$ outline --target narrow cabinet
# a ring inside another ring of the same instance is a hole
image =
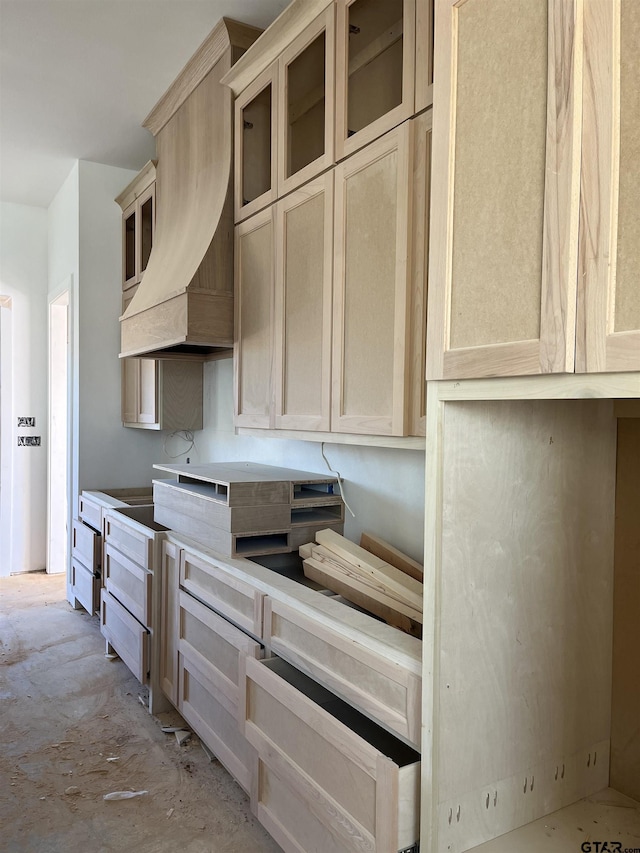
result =
[[[406,122],[336,167],[335,180],[334,318],[332,375],[332,431],[339,432],[388,435],[406,435],[408,395],[407,382],[409,286],[410,277],[409,250],[413,140],[411,122]]]
[[[279,197],[333,165],[334,161],[334,104],[335,8],[330,6],[302,31],[283,52],[279,59],[278,89],[280,102],[278,112],[279,120],[277,132],[278,186]]]
[[[582,4],[564,0],[551,3],[522,0],[437,0],[435,21],[434,128],[432,211],[430,250],[430,299],[428,336],[427,377],[433,379],[573,372],[575,343],[581,123]]]
[[[123,270],[122,281],[124,290],[137,285],[144,275],[152,248],[155,229],[155,209],[156,163],[150,160],[136,177],[115,200],[123,210],[122,224],[123,244]]]
[[[640,369],[640,289],[637,284],[640,261],[640,69],[638,61],[638,46],[640,42],[640,6],[633,0],[587,0],[584,7],[584,55],[583,120],[578,309],[578,331],[576,343],[576,372],[632,371]]]
[[[270,207],[235,227],[235,339],[234,350],[235,424],[239,426],[265,428],[272,427],[273,408],[272,393],[273,359],[274,240],[273,211]]]
[[[338,161],[413,115],[415,98],[416,0],[337,0],[336,96],[336,154]],[[426,0],[417,0],[427,5]]]
[[[333,220],[333,173],[331,172],[282,199],[276,206],[275,369],[275,429],[328,431],[330,427],[330,401]]]
[[[235,156],[234,217],[237,222],[250,216],[274,201],[276,196],[277,182],[276,138],[277,114],[276,76],[278,67],[276,62],[259,75],[237,99],[235,107]]]

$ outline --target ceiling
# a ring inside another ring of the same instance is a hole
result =
[[[156,153],[154,139],[141,123],[222,15],[264,28],[287,6],[290,0],[0,0],[0,201],[47,207],[78,159],[138,170]]]

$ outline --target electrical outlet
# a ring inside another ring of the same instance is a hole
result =
[[[18,436],[18,446],[29,447],[37,447],[41,446],[41,436]]]
[[[18,428],[27,427],[31,427],[31,428],[35,427],[36,423],[35,417],[18,417]]]

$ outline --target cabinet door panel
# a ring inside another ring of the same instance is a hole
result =
[[[330,4],[287,48],[279,59],[279,121],[277,147],[279,196],[283,195],[331,166],[334,161],[334,72],[335,62],[334,32],[335,10]]]
[[[161,687],[165,694],[177,708],[178,702],[178,612],[180,551],[175,544],[165,540],[162,544],[161,587],[161,608],[160,619],[161,623],[160,638],[160,661],[159,674]]]
[[[333,227],[333,174],[331,173],[280,201],[276,213],[277,256],[276,261],[276,304],[275,337],[276,351],[275,428],[292,429],[329,430],[330,418],[331,298]]]
[[[414,110],[415,72],[415,0],[339,0],[337,7],[336,42],[336,156],[338,160],[352,153],[410,117]]]
[[[431,229],[428,379],[573,371],[574,360],[581,103],[575,92],[581,45],[576,45],[580,9],[570,0],[550,4],[522,1],[506,4],[499,0],[438,0],[434,110],[434,147],[432,209],[442,212]]]
[[[578,318],[576,370],[582,372],[628,371],[640,369],[640,289],[637,284],[640,264],[640,71],[637,58],[640,39],[640,6],[631,0],[589,0],[585,5],[584,43],[585,47],[585,84],[583,88],[583,141]]]
[[[236,227],[235,257],[236,269],[236,293],[235,297],[236,327],[234,355],[236,412],[234,421],[239,426],[268,428],[272,425],[273,315],[273,287],[274,279],[272,210],[268,209]]]
[[[412,125],[408,122],[341,164],[336,169],[334,300],[334,338],[332,376],[332,431],[402,435],[406,432],[406,375],[409,272],[407,261],[409,245],[410,180],[412,157]]]

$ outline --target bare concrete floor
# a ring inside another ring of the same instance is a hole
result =
[[[174,735],[163,734],[160,726],[173,723],[168,718],[154,719],[139,702],[140,686],[120,660],[107,661],[97,618],[72,609],[65,599],[64,577],[35,574],[0,579],[0,850],[4,853],[91,853],[114,851],[149,853],[275,853],[280,849],[250,813],[248,798],[220,764],[208,759],[195,734],[186,746],[179,747]],[[125,801],[104,801],[104,794],[121,790],[148,791],[145,795]]]

